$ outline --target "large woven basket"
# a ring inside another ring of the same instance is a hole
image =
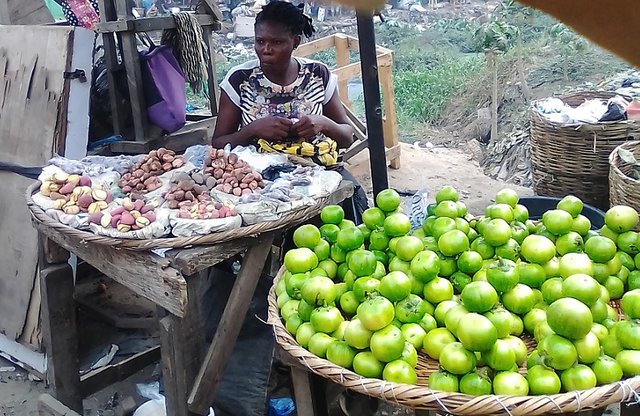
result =
[[[280,317],[275,292],[275,288],[279,280],[283,278],[284,268],[282,268],[274,280],[268,299],[269,305],[269,323],[273,326],[276,341],[301,367],[351,390],[389,402],[417,410],[430,410],[449,415],[480,416],[505,415],[514,416],[531,416],[577,412],[603,408],[614,403],[635,402],[639,397],[636,392],[640,391],[640,376],[587,390],[546,396],[502,396],[494,395],[476,396],[432,390],[427,387],[429,374],[439,369],[438,362],[421,353],[418,354],[418,364],[416,370],[418,377],[417,385],[398,384],[377,379],[364,378],[353,372],[338,366],[325,359],[319,358],[300,346],[295,339],[285,328]],[[535,348],[535,341],[526,335],[523,339],[530,350]]]
[[[537,195],[562,197],[568,194],[578,195],[585,203],[607,210],[609,203],[609,186],[608,182],[609,168],[608,158],[613,149],[627,141],[640,138],[640,124],[634,121],[623,121],[566,125],[547,120],[536,108],[536,102],[533,102],[529,112],[531,129],[531,157],[534,189]],[[586,100],[599,98],[605,100],[612,98],[615,92],[581,92],[559,97],[567,104],[576,107]]]
[[[611,205],[628,205],[640,211],[640,180],[635,179],[631,174],[632,168],[631,164],[625,162],[620,158],[619,153],[620,149],[631,151],[638,161],[640,158],[640,141],[635,141],[622,144],[611,152],[609,159],[610,166],[609,177],[610,201]]]
[[[91,244],[104,245],[117,248],[142,251],[147,251],[157,249],[164,249],[187,248],[202,245],[214,245],[242,238],[255,236],[263,233],[290,228],[317,215],[325,205],[341,202],[353,194],[353,185],[347,181],[342,181],[337,191],[333,194],[327,197],[318,198],[314,204],[282,215],[278,220],[267,221],[230,230],[205,235],[189,237],[170,237],[144,240],[122,239],[103,236],[86,231],[76,229],[61,223],[49,216],[37,205],[33,202],[32,195],[36,193],[40,186],[40,182],[36,182],[28,187],[25,196],[34,226],[46,235],[50,233],[55,233],[72,236],[79,239],[85,244]]]

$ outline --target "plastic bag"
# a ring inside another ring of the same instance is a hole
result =
[[[94,155],[85,157],[78,161],[65,158],[60,156],[56,156],[49,160],[49,164],[57,166],[68,174],[75,174],[86,175],[91,177],[98,176],[104,173],[114,171],[121,175],[129,171],[134,164],[139,162],[145,155],[123,156],[125,155],[107,157]]]
[[[190,163],[194,165],[196,169],[201,170],[204,168],[204,162],[207,157],[212,146],[204,145],[195,145],[190,147],[185,150],[184,156],[188,163]]]
[[[46,214],[58,222],[73,228],[81,230],[89,230],[89,225],[88,221],[89,219],[89,214],[84,213],[78,214],[67,214],[60,210],[54,209],[47,209],[45,212]]]
[[[617,121],[626,120],[627,118],[624,106],[614,102],[609,102],[607,110],[603,116],[599,120],[599,122],[613,121]]]
[[[177,237],[189,237],[199,235],[206,235],[222,231],[226,231],[236,229],[242,227],[242,217],[239,215],[231,217],[205,220],[184,219],[178,218],[176,213],[172,212],[169,218],[172,234]]]
[[[249,146],[245,147],[241,146],[237,146],[232,149],[228,144],[224,149],[227,153],[232,152],[238,155],[239,158],[247,163],[255,170],[261,173],[268,167],[287,163],[288,159],[287,155],[278,153],[259,153],[254,146]]]

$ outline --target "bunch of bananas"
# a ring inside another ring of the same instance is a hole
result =
[[[329,167],[338,164],[338,147],[336,142],[330,138],[326,137],[316,139],[312,142],[301,140],[291,142],[279,143],[272,143],[264,139],[258,139],[257,143],[260,152],[267,153],[282,153],[304,157],[309,159],[318,164]]]

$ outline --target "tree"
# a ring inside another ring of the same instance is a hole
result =
[[[559,23],[551,27],[549,31],[550,37],[556,42],[559,47],[560,54],[562,61],[563,81],[569,81],[569,62],[572,55],[584,53],[588,48],[588,44],[582,37],[578,35],[572,30],[563,24]]]
[[[493,80],[491,99],[491,139],[494,140],[497,136],[498,85],[497,70],[497,59],[498,55],[507,51],[514,45],[515,40],[518,36],[519,31],[517,27],[502,21],[494,21],[489,22],[478,28],[475,34],[475,38],[477,43],[484,51],[488,69],[491,71]]]

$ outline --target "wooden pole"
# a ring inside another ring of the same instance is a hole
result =
[[[356,11],[361,61],[363,90],[364,96],[367,126],[368,143],[370,155],[370,162],[371,174],[374,196],[388,187],[387,166],[384,139],[378,68],[374,26],[372,11]]]

